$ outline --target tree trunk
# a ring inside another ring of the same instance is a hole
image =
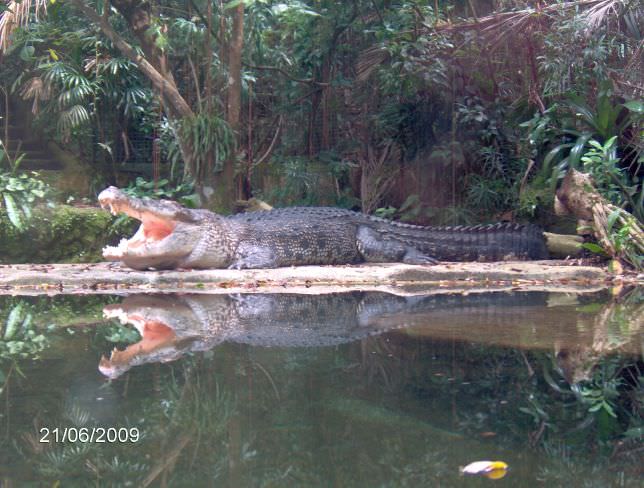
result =
[[[228,64],[229,74],[227,100],[227,120],[233,130],[239,131],[241,108],[241,75],[243,39],[244,9],[244,3],[240,2],[233,10],[233,25],[232,36],[229,48]]]
[[[227,53],[228,63],[228,72],[227,107],[226,119],[234,133],[239,146],[239,134],[241,114],[241,78],[244,14],[244,3],[240,2],[232,11],[233,21],[232,34]],[[231,209],[235,198],[236,187],[235,182],[235,155],[233,152],[223,164],[222,171],[214,176],[214,192],[211,199],[210,206],[220,211],[227,211]]]

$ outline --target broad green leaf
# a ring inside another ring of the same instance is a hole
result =
[[[26,219],[28,220],[31,218],[32,214],[31,210],[30,205],[23,203],[21,203],[20,207]]]
[[[617,136],[613,136],[604,144],[604,148],[607,148],[605,149],[612,147],[617,139]]]
[[[225,4],[224,10],[226,10],[234,8],[238,6],[239,5],[244,3],[244,0],[233,0]]]
[[[4,337],[5,340],[11,339],[15,334],[18,328],[22,313],[22,304],[20,303],[12,309],[8,317],[5,330]]]
[[[580,136],[575,142],[572,148],[568,157],[569,167],[574,168],[580,167],[579,166],[580,159],[583,153],[584,148],[587,142],[588,142],[592,135],[588,133]],[[592,144],[592,141],[589,142]]]
[[[602,407],[603,406],[602,403],[598,403],[596,404],[595,404],[589,408],[589,412],[595,412],[599,411]]]
[[[644,427],[637,426],[635,427],[630,428],[622,435],[624,435],[624,437],[635,439],[633,438],[640,438],[644,437]]]
[[[616,221],[620,214],[620,209],[617,209],[612,212],[611,212],[607,218],[607,231],[610,233],[612,230]]]
[[[30,45],[26,45],[28,46],[24,46],[20,52],[20,58],[24,61],[30,61],[33,56],[35,52],[35,48]]]
[[[602,247],[597,244],[593,243],[582,243],[581,247],[590,251],[594,253],[605,255],[607,255],[605,251]]]
[[[17,157],[13,164],[13,171],[16,171],[20,165],[22,161],[26,155],[26,153],[23,153]]]
[[[632,100],[623,104],[629,111],[641,114],[644,113],[644,101],[636,100]]]
[[[571,143],[567,143],[565,144],[561,144],[557,146],[550,151],[548,153],[545,157],[543,161],[543,167],[545,171],[548,171],[554,159],[565,149],[572,147],[574,145]]]
[[[593,139],[593,140],[588,141],[588,144],[591,145],[591,146],[601,150],[603,149],[603,146],[597,141]]]
[[[31,324],[33,317],[31,313],[27,313],[23,321],[22,326],[23,331],[24,331],[28,330]]]
[[[12,224],[19,230],[23,230],[23,224],[21,216],[14,199],[13,196],[6,192],[3,193],[4,201],[8,216]]]

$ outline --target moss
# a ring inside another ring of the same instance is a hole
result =
[[[12,226],[4,210],[0,209],[0,263],[91,262],[102,261],[101,250],[105,245],[117,243],[124,236],[131,236],[138,223],[131,219],[114,218],[105,211],[95,208],[79,208],[60,205],[53,208],[42,207],[34,209],[32,218],[24,231],[20,232]]]

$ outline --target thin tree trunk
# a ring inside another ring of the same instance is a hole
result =
[[[243,40],[244,8],[244,3],[240,2],[232,11],[233,19],[232,34],[228,51],[228,74],[227,107],[226,119],[238,140],[239,134],[241,114],[241,75]],[[213,204],[218,210],[229,210],[235,198],[236,189],[234,184],[235,174],[235,155],[231,154],[224,163],[222,170],[217,176],[215,183],[215,190]]]
[[[229,124],[234,131],[238,131],[240,122],[241,108],[241,60],[243,44],[244,2],[240,2],[233,10],[233,26],[229,52],[229,74],[227,105],[227,115]]]

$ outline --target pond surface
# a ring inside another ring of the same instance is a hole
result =
[[[0,297],[0,406],[0,486],[272,486],[513,486],[642,486],[643,311],[642,289],[573,294],[534,292],[453,294],[433,292],[404,296],[360,292],[325,295],[175,295]],[[459,474],[459,467],[481,460],[504,461],[511,468],[501,480]]]

